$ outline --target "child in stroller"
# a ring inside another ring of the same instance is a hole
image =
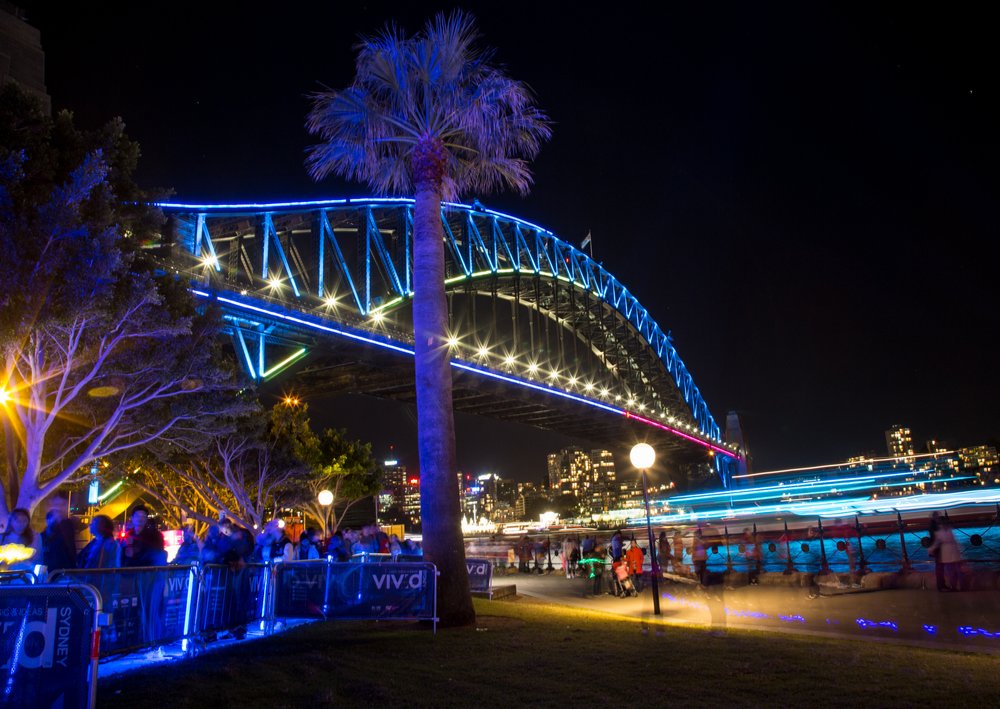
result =
[[[619,597],[624,597],[637,596],[638,594],[629,573],[627,564],[623,561],[616,561],[612,563],[612,573],[611,577],[612,593]]]

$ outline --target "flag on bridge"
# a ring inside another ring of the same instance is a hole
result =
[[[582,241],[580,246],[581,250],[585,249],[592,244],[592,238],[591,231],[588,231],[588,233],[583,241]],[[590,251],[592,257],[592,245]]]

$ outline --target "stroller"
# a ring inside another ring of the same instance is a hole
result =
[[[611,585],[613,594],[621,598],[634,596],[638,596],[638,594],[629,573],[627,564],[623,561],[615,561],[612,565]]]

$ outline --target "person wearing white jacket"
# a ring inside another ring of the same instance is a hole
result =
[[[944,575],[947,587],[939,590],[950,591],[960,591],[960,569],[962,561],[962,555],[951,526],[946,519],[939,519],[937,528],[934,533],[934,538],[928,551],[943,567]]]

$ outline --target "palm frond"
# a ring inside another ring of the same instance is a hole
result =
[[[355,81],[343,91],[324,90],[314,94],[305,127],[322,141],[308,149],[306,164],[315,180],[331,174],[365,182],[382,193],[405,193],[414,190],[414,161],[420,156],[445,154],[440,186],[444,197],[453,199],[469,189],[481,193],[495,189],[511,188],[523,194],[532,185],[528,162],[537,155],[543,142],[551,136],[551,121],[536,105],[529,87],[512,79],[492,63],[493,51],[477,46],[479,34],[471,15],[458,11],[448,14],[437,14],[419,34],[407,38],[392,24],[375,37],[363,38],[358,46]]]

